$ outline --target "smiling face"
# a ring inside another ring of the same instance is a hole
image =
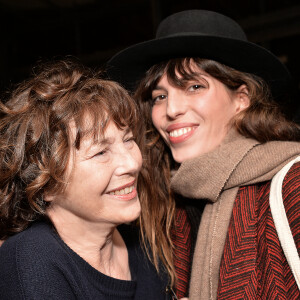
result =
[[[61,194],[54,197],[48,197],[51,204],[48,212],[54,225],[60,224],[62,219],[64,223],[73,224],[74,228],[87,224],[100,224],[117,225],[135,220],[140,215],[140,205],[136,189],[138,174],[142,164],[142,159],[140,151],[133,138],[131,131],[118,129],[114,123],[110,122],[103,136],[98,143],[93,143],[94,139],[89,136],[85,136],[81,141],[79,149],[75,149],[71,156],[67,170],[68,175],[67,178],[68,182],[65,191]],[[75,129],[72,127],[74,135],[71,140],[73,145],[75,138]]]
[[[194,70],[199,74],[196,79],[188,80],[182,89],[169,82],[167,75],[163,75],[152,92],[152,99],[153,103],[152,114],[152,120],[154,125],[164,140],[171,150],[174,160],[180,163],[188,159],[195,158],[216,148],[222,141],[228,132],[232,118],[239,112],[247,107],[249,103],[243,91],[244,87],[240,87],[239,91],[230,91],[225,85],[193,64]]]

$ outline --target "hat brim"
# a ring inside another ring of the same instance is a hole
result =
[[[217,61],[240,71],[254,74],[264,79],[270,86],[274,99],[279,98],[284,95],[288,85],[291,81],[291,77],[289,72],[286,67],[282,64],[278,58],[266,49],[250,42],[214,36],[198,35],[194,33],[186,33],[185,35],[173,36],[155,39],[137,44],[125,49],[114,56],[108,61],[107,70],[110,79],[114,80],[120,83],[129,90],[134,90],[138,83],[142,78],[150,67],[158,63],[172,58],[187,57],[195,57],[211,59]]]

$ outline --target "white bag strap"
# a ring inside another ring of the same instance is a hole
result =
[[[285,210],[282,197],[282,186],[284,178],[291,167],[295,163],[300,161],[300,155],[298,157],[290,162],[281,169],[273,178],[271,182],[270,193],[270,206],[271,212],[281,245],[291,270],[294,276],[299,289],[300,291],[300,260],[294,240],[288,221]]]

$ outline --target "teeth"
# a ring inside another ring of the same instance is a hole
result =
[[[192,129],[192,127],[187,127],[183,128],[176,130],[171,131],[169,134],[171,137],[178,137],[191,131]]]
[[[134,188],[134,186],[130,186],[132,187],[127,187],[123,189],[115,191],[108,193],[111,195],[121,195],[128,194],[132,192]]]

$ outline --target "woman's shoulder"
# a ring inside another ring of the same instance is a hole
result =
[[[54,290],[58,290],[61,294],[68,286],[63,282],[61,272],[60,263],[67,264],[68,262],[67,257],[61,249],[61,246],[53,231],[51,225],[43,222],[38,222],[33,224],[25,230],[7,239],[0,248],[0,292],[2,299],[12,299],[23,298],[38,299],[38,297],[53,297],[53,299],[58,299],[53,296]],[[67,290],[65,293],[72,299],[72,294]],[[48,290],[51,285],[52,292]]]
[[[29,247],[33,244],[38,244],[39,239],[42,239],[42,235],[46,233],[46,232],[50,230],[46,228],[48,226],[41,222],[34,222],[25,229],[24,231],[17,233],[6,240],[5,241],[0,249],[1,252],[6,251],[8,250],[6,249],[12,249],[18,247],[18,246],[23,247]]]
[[[293,164],[287,173],[284,180],[283,185],[289,184],[292,183],[300,183],[300,162],[297,162]]]
[[[300,162],[298,162],[293,164],[289,170],[284,178],[282,188],[282,194],[283,202],[286,214],[295,243],[298,249],[298,253],[300,253]]]
[[[0,249],[0,258],[2,258],[10,253],[14,253],[16,255],[21,258],[29,254],[36,253],[37,250],[41,250],[43,249],[47,252],[51,252],[51,248],[55,247],[56,240],[53,229],[52,229],[51,225],[44,222],[35,222],[25,230],[9,238],[5,241]],[[29,255],[29,257],[34,257],[33,255]]]
[[[289,204],[294,206],[298,203],[299,207],[300,199],[300,162],[295,162],[291,167],[285,176],[282,185],[282,195],[284,202],[285,205]]]
[[[291,209],[291,207],[296,208],[300,211],[300,162],[298,162],[293,164],[289,170],[284,178],[282,188],[282,195],[286,209]],[[300,219],[300,214],[299,217]]]
[[[30,277],[33,272],[37,272],[43,270],[43,273],[50,272],[51,265],[53,267],[53,262],[65,259],[65,254],[60,243],[53,230],[51,225],[43,222],[36,222],[22,232],[15,235],[7,239],[0,248],[0,278],[5,275],[4,273],[14,272],[19,274],[19,278],[25,278],[26,276]]]

